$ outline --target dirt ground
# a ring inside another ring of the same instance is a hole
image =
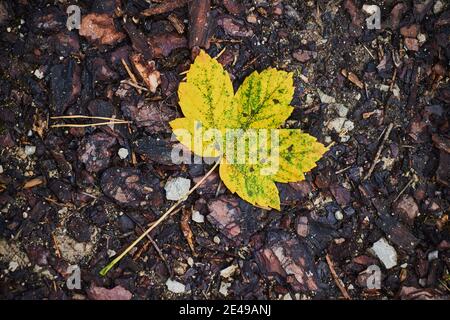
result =
[[[0,11],[0,299],[449,299],[450,293],[449,171],[450,167],[449,105],[450,7],[445,0],[377,1],[381,11],[381,29],[367,29],[362,0],[313,1],[278,0],[174,1],[114,0],[100,1],[57,1],[1,0]],[[251,72],[271,67],[294,72],[296,90],[292,105],[296,108],[285,126],[305,130],[331,149],[302,183],[279,184],[282,212],[258,209],[228,192],[215,172],[180,208],[103,278],[98,272],[175,202],[166,199],[165,184],[182,176],[193,185],[211,168],[208,164],[174,165],[170,157],[173,143],[168,122],[181,115],[176,89],[200,47],[223,63],[236,89]],[[51,127],[56,124],[80,124],[106,122],[93,119],[50,119],[60,115],[81,115],[123,119],[131,123],[89,126]],[[68,31],[66,8],[73,3],[81,8],[82,28]],[[66,284],[72,282],[80,269],[80,289]]]

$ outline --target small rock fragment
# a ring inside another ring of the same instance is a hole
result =
[[[186,290],[185,285],[175,280],[168,279],[165,284],[166,284],[168,290],[174,293],[181,294],[179,293],[184,293]]]
[[[185,197],[189,190],[191,182],[190,179],[188,179],[181,177],[176,177],[178,178],[171,179],[167,182],[164,188],[166,192],[166,197],[168,200],[172,200],[177,201]]]
[[[226,268],[221,270],[220,272],[220,276],[224,278],[230,278],[235,272],[238,268],[238,266],[236,265],[231,265]]]
[[[429,252],[428,257],[428,261],[432,261],[438,259],[439,257],[439,252],[438,250],[434,250],[434,251]]]
[[[231,283],[223,282],[221,282],[219,290],[219,293],[226,297],[227,295],[228,297],[228,290],[231,286]]]
[[[335,98],[324,93],[322,90],[318,89],[317,92],[319,96],[320,101],[323,103],[329,104],[334,103],[336,102]]]
[[[124,148],[120,148],[118,151],[118,155],[120,159],[126,159],[128,157],[129,153],[128,149]]]
[[[381,238],[376,242],[375,242],[371,248],[371,249],[387,269],[393,268],[393,267],[397,265],[397,254],[394,248],[389,244],[385,238]]]
[[[200,213],[199,211],[195,210],[192,213],[192,220],[195,222],[200,223],[204,223],[204,221],[205,217],[201,214]]]
[[[26,145],[24,149],[25,154],[28,156],[32,156],[36,151],[36,146]]]
[[[343,213],[341,213],[343,212],[339,210],[335,212],[335,216],[336,220],[341,221],[344,217]]]

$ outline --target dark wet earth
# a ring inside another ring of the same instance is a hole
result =
[[[20,0],[1,0],[0,7],[0,299],[446,299],[450,297],[449,171],[450,167],[449,103],[450,5],[444,0],[378,1],[381,11],[381,29],[367,30],[362,0],[323,1],[235,0],[151,1],[135,0],[78,1],[82,18],[81,29],[69,31],[66,26],[68,1],[55,2]],[[166,183],[188,178],[192,187],[211,167],[205,164],[173,165],[170,156],[173,143],[168,122],[180,116],[176,88],[200,48],[217,57],[230,74],[236,89],[252,71],[273,67],[294,72],[296,89],[292,104],[296,109],[285,125],[306,131],[331,148],[303,182],[280,185],[281,213],[254,207],[229,192],[215,173],[173,214],[103,278],[98,272],[172,205]],[[50,119],[62,115],[82,115],[126,120],[130,123],[80,127],[106,121],[97,119]],[[80,289],[68,285],[76,274],[80,271]],[[74,124],[69,127],[55,128],[55,124]]]

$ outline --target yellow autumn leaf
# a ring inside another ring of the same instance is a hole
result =
[[[220,177],[228,189],[253,205],[280,210],[280,200],[275,182],[291,182],[303,180],[304,174],[316,166],[316,162],[320,159],[327,149],[313,137],[296,129],[279,129],[294,110],[290,103],[294,94],[293,77],[291,73],[270,68],[259,73],[255,71],[246,79],[234,95],[231,79],[228,74],[218,62],[202,50],[188,71],[186,82],[181,83],[178,92],[181,109],[185,117],[176,119],[170,123],[175,135],[178,140],[196,154],[203,157],[220,157]]]

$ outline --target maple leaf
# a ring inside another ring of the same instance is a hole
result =
[[[292,73],[269,68],[260,73],[256,71],[246,78],[235,95],[230,77],[221,64],[202,50],[188,71],[186,82],[181,83],[178,91],[180,107],[185,117],[172,120],[170,124],[177,139],[197,155],[203,157],[220,157],[219,175],[228,189],[253,205],[280,210],[280,199],[275,182],[296,182],[304,179],[304,174],[314,168],[317,162],[328,149],[314,138],[298,129],[279,129],[294,110],[290,105],[294,92]],[[245,161],[235,161],[239,156]]]

